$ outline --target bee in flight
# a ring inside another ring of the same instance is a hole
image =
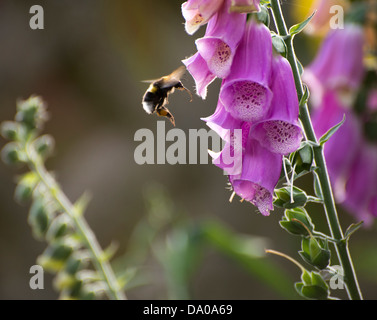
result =
[[[189,93],[192,101],[192,96],[190,91],[184,87],[180,80],[186,70],[185,66],[181,66],[170,74],[171,75],[164,76],[159,79],[150,81],[143,81],[146,82],[151,83],[149,87],[145,93],[143,97],[142,104],[145,111],[149,114],[157,113],[160,116],[164,116],[168,118],[175,127],[175,121],[173,116],[166,106],[168,103],[168,95],[174,92],[175,89],[184,90]]]

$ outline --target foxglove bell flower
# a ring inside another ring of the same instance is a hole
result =
[[[271,105],[266,116],[266,119],[256,124],[252,129],[252,136],[256,139],[264,146],[271,151],[285,155],[295,151],[299,148],[302,138],[302,130],[298,122],[299,106],[292,70],[288,61],[280,55],[273,58],[272,77],[273,81],[271,87],[273,94]]]
[[[324,147],[324,151],[330,178],[333,184],[337,201],[342,202],[345,196],[344,183],[349,173],[352,162],[353,162],[359,146],[362,142],[362,134],[360,124],[358,120],[353,113],[342,105],[336,93],[332,91],[328,91],[324,96],[320,107],[313,112],[312,122],[318,139],[331,128],[342,121],[345,114],[345,121],[341,127],[333,135],[326,143]]]
[[[249,138],[246,143],[242,166],[242,173],[238,175],[230,175],[229,179],[235,193],[239,195],[242,198],[257,206],[262,215],[267,216],[270,214],[270,210],[273,210],[273,192],[280,176],[282,165],[282,156],[271,152],[263,147],[257,140]]]
[[[367,106],[369,110],[374,112],[375,111],[377,110],[377,89],[372,89],[369,94],[368,97],[367,102]]]
[[[234,118],[245,121],[254,122],[262,120],[266,117],[272,98],[272,92],[270,88],[271,74],[272,45],[270,31],[266,26],[251,19],[247,24],[244,35],[239,45],[230,74],[224,81],[220,93],[220,99],[225,108]]]
[[[219,101],[215,113],[209,117],[201,119],[225,141],[225,145],[222,151],[218,153],[209,150],[209,154],[213,159],[213,163],[225,171],[228,175],[241,173],[242,167],[242,159],[244,150],[250,130],[250,124],[244,122],[233,118],[224,108],[220,100]]]
[[[368,208],[369,211],[372,216],[376,218],[377,216],[377,195],[376,195],[372,197],[369,203]]]
[[[253,139],[251,128],[253,124],[233,118],[230,113],[226,111],[220,100],[215,113],[210,117],[203,119],[207,124],[211,128],[221,136],[225,141],[225,145],[222,151],[218,153],[209,152],[213,159],[214,164],[225,171],[229,175],[229,180],[235,193],[243,199],[250,202],[257,207],[263,215],[268,216],[273,207],[273,192],[280,176],[282,165],[282,156],[263,147],[257,140]]]
[[[367,225],[372,222],[373,214],[375,214],[376,179],[377,175],[377,148],[366,143],[361,145],[352,165],[349,178],[346,184],[346,196],[343,205],[360,219],[364,221]]]
[[[182,14],[185,19],[185,29],[187,33],[191,35],[197,31],[201,26],[207,23],[214,14],[216,14],[219,9],[223,4],[224,0],[188,0],[182,4]]]
[[[196,54],[187,59],[182,61],[194,79],[195,82],[196,92],[202,99],[205,99],[207,94],[207,87],[216,77],[209,69],[206,61],[202,57],[198,52]]]
[[[199,53],[206,62],[210,71],[219,78],[224,78],[228,76],[239,42],[243,35],[246,22],[246,14],[233,13],[229,13],[230,4],[230,0],[225,0],[217,14],[210,19],[207,26],[206,32],[204,37],[196,40],[196,45]]]
[[[354,90],[358,88],[362,80],[364,74],[363,59],[363,47],[364,37],[362,27],[352,24],[347,24],[344,29],[339,29],[331,30],[324,41],[315,59],[305,70],[303,75],[303,79],[310,87],[314,97],[317,97],[314,102],[318,105],[325,90]]]
[[[273,191],[279,179],[282,165],[282,156],[267,149],[254,139],[252,133],[252,123],[233,118],[231,114],[226,111],[220,100],[219,101],[215,113],[211,116],[203,119],[211,129],[218,133],[221,138],[225,141],[225,145],[222,151],[218,153],[209,152],[213,159],[214,164],[225,171],[228,176],[234,192],[242,198],[257,206],[260,212],[264,215],[269,215],[269,211],[273,210],[272,197]]]

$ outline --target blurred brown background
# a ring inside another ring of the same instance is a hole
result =
[[[146,115],[140,103],[147,86],[141,80],[155,78],[169,73],[180,65],[182,59],[196,52],[194,40],[203,34],[203,28],[193,38],[185,33],[180,8],[181,0],[141,0],[137,1],[71,0],[28,1],[0,0],[0,121],[13,119],[17,98],[27,98],[32,94],[40,95],[47,101],[50,118],[44,131],[52,134],[56,141],[56,153],[47,163],[47,167],[55,172],[66,194],[74,201],[87,189],[94,196],[85,215],[102,245],[107,246],[113,239],[119,243],[119,252],[126,250],[130,234],[139,220],[147,214],[143,192],[152,182],[161,184],[174,201],[176,207],[193,220],[203,217],[215,217],[237,232],[269,238],[271,248],[288,253],[298,259],[299,239],[288,234],[278,226],[283,211],[276,210],[268,217],[260,216],[251,204],[228,201],[230,194],[226,188],[226,178],[219,169],[211,165],[137,165],[134,160],[134,149],[139,143],[134,141],[134,133],[141,128],[149,128],[155,133],[157,117]],[[24,172],[0,163],[0,299],[55,299],[58,295],[52,288],[50,276],[46,275],[44,290],[30,290],[29,285],[29,270],[46,245],[35,240],[27,223],[28,206],[21,206],[13,201],[15,175]],[[209,250],[205,255],[192,282],[192,297],[196,299],[277,299],[286,298],[268,288],[238,265],[215,251]],[[350,246],[365,298],[377,299],[377,242],[376,227],[355,233]],[[215,109],[219,85],[218,80],[210,86],[207,100],[203,101],[196,96],[191,104],[185,94],[178,92],[169,99],[177,127],[187,131],[191,128],[207,128],[200,118],[210,115]],[[156,277],[144,287],[128,291],[131,299],[162,299],[167,297],[160,265],[152,258],[147,261]],[[38,4],[44,8],[45,30],[31,30],[29,26],[30,6]],[[292,283],[299,280],[299,270],[287,261],[272,255],[269,259],[288,274]],[[303,35],[296,40],[298,55],[305,65],[313,55],[308,40]],[[310,206],[314,220],[323,231],[327,232],[320,206]],[[356,221],[348,214],[340,211],[343,228]],[[300,3],[288,0],[283,6],[287,14]],[[183,81],[189,89],[193,89],[193,82],[188,73]],[[311,188],[311,181],[304,178],[303,183]],[[344,291],[333,294],[344,298]],[[0,148],[6,143],[0,138]],[[170,129],[170,123],[166,122],[166,129]]]

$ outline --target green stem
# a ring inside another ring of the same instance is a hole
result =
[[[317,172],[323,195],[325,213],[332,236],[337,241],[335,246],[339,261],[344,271],[346,288],[349,298],[357,300],[363,299],[359,286],[348,247],[347,241],[343,241],[343,233],[340,225],[333,195],[322,146],[318,145],[313,148],[315,161],[318,168]],[[272,14],[277,30],[284,40],[287,47],[287,58],[292,68],[299,102],[304,93],[304,90],[293,45],[293,37],[290,36],[283,16],[279,0],[271,0],[271,8]],[[305,102],[300,108],[300,118],[307,140],[311,141],[318,144],[311,120],[308,106]]]
[[[33,150],[29,150],[28,143],[26,143],[25,150],[27,156],[30,169],[35,172],[46,187],[54,199],[66,213],[70,218],[74,224],[77,232],[83,240],[90,252],[92,257],[92,261],[95,267],[107,285],[108,288],[107,292],[110,299],[119,300],[125,300],[126,298],[124,292],[120,290],[114,273],[109,263],[103,259],[104,255],[102,250],[93,232],[82,215],[78,213],[74,206],[61,190],[53,177],[46,169],[41,160],[38,156],[33,155]]]

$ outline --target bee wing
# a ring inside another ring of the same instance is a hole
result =
[[[171,74],[161,78],[160,81],[162,82],[161,87],[161,88],[165,88],[173,86],[180,82],[180,80],[186,71],[186,67],[184,66],[180,66],[180,67],[173,71]]]
[[[178,81],[180,80],[186,71],[186,67],[184,66],[180,66],[180,67],[173,71],[168,77],[170,77]]]
[[[143,80],[140,82],[147,83],[153,83],[159,80],[160,79],[156,79],[154,80]]]

